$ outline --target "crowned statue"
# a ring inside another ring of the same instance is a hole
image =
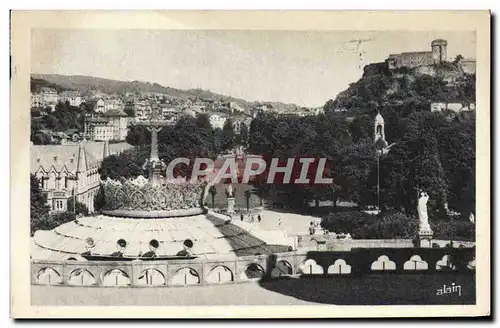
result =
[[[419,197],[418,201],[417,210],[419,218],[419,231],[418,233],[421,247],[430,247],[433,233],[429,223],[428,218],[427,203],[429,199],[429,195],[423,190],[419,192]]]
[[[421,191],[420,193],[420,197],[418,201],[418,208],[419,222],[419,226],[420,230],[426,230],[430,229],[430,226],[428,220],[427,203],[429,199],[428,195],[425,191]]]

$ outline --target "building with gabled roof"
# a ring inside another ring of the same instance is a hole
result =
[[[98,170],[104,158],[110,155],[117,154],[133,146],[126,143],[109,144],[108,142],[83,142],[76,144],[54,145],[31,145],[30,151],[31,155],[30,172],[38,178],[42,192],[46,193],[48,202],[52,212],[72,210],[67,208],[68,200],[74,197],[77,201],[86,205],[90,212],[94,212],[94,206],[93,201],[98,189],[100,181]]]

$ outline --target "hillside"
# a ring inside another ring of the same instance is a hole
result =
[[[61,88],[76,90],[86,94],[93,90],[111,94],[140,93],[162,93],[173,99],[184,100],[191,98],[201,98],[205,100],[220,100],[226,102],[234,101],[239,103],[243,108],[248,109],[262,103],[270,104],[275,108],[293,112],[301,107],[294,104],[286,104],[279,102],[269,102],[265,101],[259,102],[251,102],[241,99],[215,93],[209,90],[199,89],[194,89],[184,90],[163,86],[159,84],[140,81],[120,81],[88,76],[74,75],[70,76],[55,74],[31,74],[32,80],[44,80],[48,84],[54,85]]]
[[[365,66],[363,75],[357,82],[350,84],[348,88],[339,94],[335,100],[329,100],[325,105],[325,111],[346,110],[349,116],[367,113],[372,113],[376,110],[381,110],[388,107],[392,108],[403,116],[415,111],[430,111],[430,102],[451,102],[466,103],[475,102],[475,75],[468,75],[459,70],[450,63],[412,69],[403,68],[389,71],[381,62]]]

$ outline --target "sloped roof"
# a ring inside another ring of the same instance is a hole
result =
[[[128,116],[123,110],[119,109],[110,109],[104,113],[104,116],[111,117],[124,116]]]
[[[76,173],[79,161],[86,167],[80,169],[83,170],[98,166],[102,162],[104,153],[104,142],[82,142],[82,152],[80,152],[80,144],[48,145],[32,145],[30,148],[31,155],[30,170],[31,173],[36,173],[40,167],[47,172],[53,167],[58,172],[62,172],[65,166],[69,172]],[[124,142],[122,143],[109,144],[109,154],[115,154],[127,149],[132,148],[132,146]]]

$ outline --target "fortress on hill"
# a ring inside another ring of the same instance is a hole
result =
[[[430,66],[448,61],[447,54],[447,41],[442,39],[436,39],[431,42],[431,51],[407,52],[396,54],[390,54],[386,61],[387,67],[390,69],[395,69],[403,67],[411,68],[415,68],[423,66]],[[460,59],[459,64],[465,74],[474,74],[476,70],[476,61],[473,59]]]

